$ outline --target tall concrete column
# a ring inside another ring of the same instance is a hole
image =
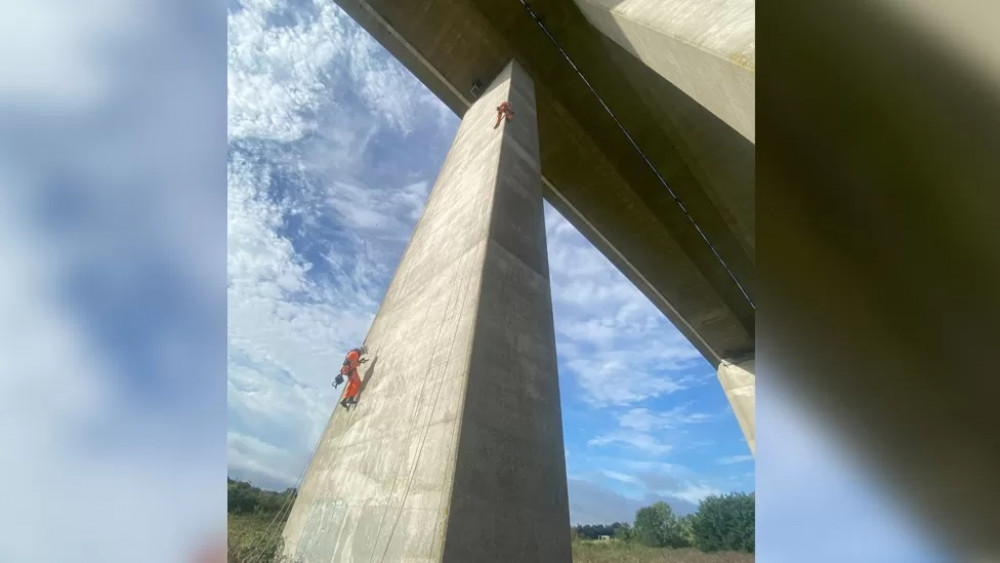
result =
[[[755,0],[574,0],[578,7],[592,25],[729,125],[750,141],[755,143]]]
[[[721,362],[718,368],[718,377],[732,408],[752,454],[755,455],[755,359],[751,359],[735,363],[725,361]]]
[[[361,367],[363,384],[357,408],[336,408],[322,437],[284,529],[285,553],[310,563],[403,561],[412,562],[567,562],[571,561],[566,475],[544,223],[533,81],[520,66],[511,62],[466,113],[427,204],[366,339],[371,361]],[[516,118],[494,130],[496,106],[509,99]]]

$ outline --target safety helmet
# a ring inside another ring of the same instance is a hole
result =
[[[358,353],[362,355],[366,354],[367,350],[365,345],[362,345],[357,348]]]

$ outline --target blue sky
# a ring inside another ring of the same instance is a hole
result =
[[[357,25],[333,5],[264,0],[243,3],[230,11],[229,62],[229,473],[277,489],[295,484],[335,403],[336,393],[329,384],[344,353],[364,336],[420,213],[460,121]],[[754,462],[711,366],[615,268],[551,207],[545,207],[572,516],[573,522],[631,521],[638,507],[665,498],[680,513],[692,512],[707,494],[754,490]]]

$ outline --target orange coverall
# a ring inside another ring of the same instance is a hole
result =
[[[360,389],[361,381],[357,369],[360,364],[360,353],[356,350],[351,350],[346,356],[344,364],[341,369],[340,373],[348,378],[348,384],[345,391],[344,398],[346,400],[354,399],[357,395]]]
[[[505,117],[508,122],[513,118],[513,113],[511,109],[510,103],[507,101],[503,101],[501,105],[497,107],[497,120],[494,129],[498,127],[502,119]]]

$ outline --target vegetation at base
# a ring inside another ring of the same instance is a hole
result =
[[[627,523],[616,522],[610,525],[580,525],[573,528],[574,538],[596,540],[602,536],[615,537],[623,537],[629,533],[631,529],[631,525]]]
[[[297,491],[293,488],[286,489],[283,493],[264,490],[254,486],[250,482],[239,481],[229,478],[227,482],[228,492],[228,513],[242,515],[267,514],[273,515],[278,513],[286,504],[294,501],[294,497]]]
[[[743,552],[720,551],[711,553],[705,553],[693,548],[670,549],[647,546],[637,542],[578,540],[572,543],[573,563],[754,563],[754,554]]]
[[[696,513],[678,518],[667,503],[658,502],[637,511],[634,524],[618,522],[608,525],[579,525],[571,529],[574,563],[749,563],[754,561],[754,493],[732,493],[727,495],[706,497]],[[228,563],[275,563],[275,555],[280,553],[280,534],[297,491],[292,488],[280,493],[260,489],[249,483],[228,479],[229,536]],[[608,536],[610,540],[600,541],[601,536]]]
[[[753,494],[734,493],[724,496],[711,496],[703,500],[695,517],[692,522],[693,545],[700,550],[708,552],[723,550],[735,550],[753,553],[755,549],[755,499]]]
[[[663,502],[658,502],[637,511],[633,526],[619,522],[609,525],[579,525],[572,528],[571,535],[574,540],[596,540],[605,535],[620,542],[641,544],[650,547],[675,549],[693,547],[704,552],[729,551],[754,552],[755,514],[755,498],[753,493],[732,493],[727,495],[706,497],[701,503],[697,512],[678,518],[669,505]]]
[[[297,491],[292,488],[280,493],[260,489],[247,482],[228,479],[228,563],[271,563],[275,561],[281,546],[280,534]]]

